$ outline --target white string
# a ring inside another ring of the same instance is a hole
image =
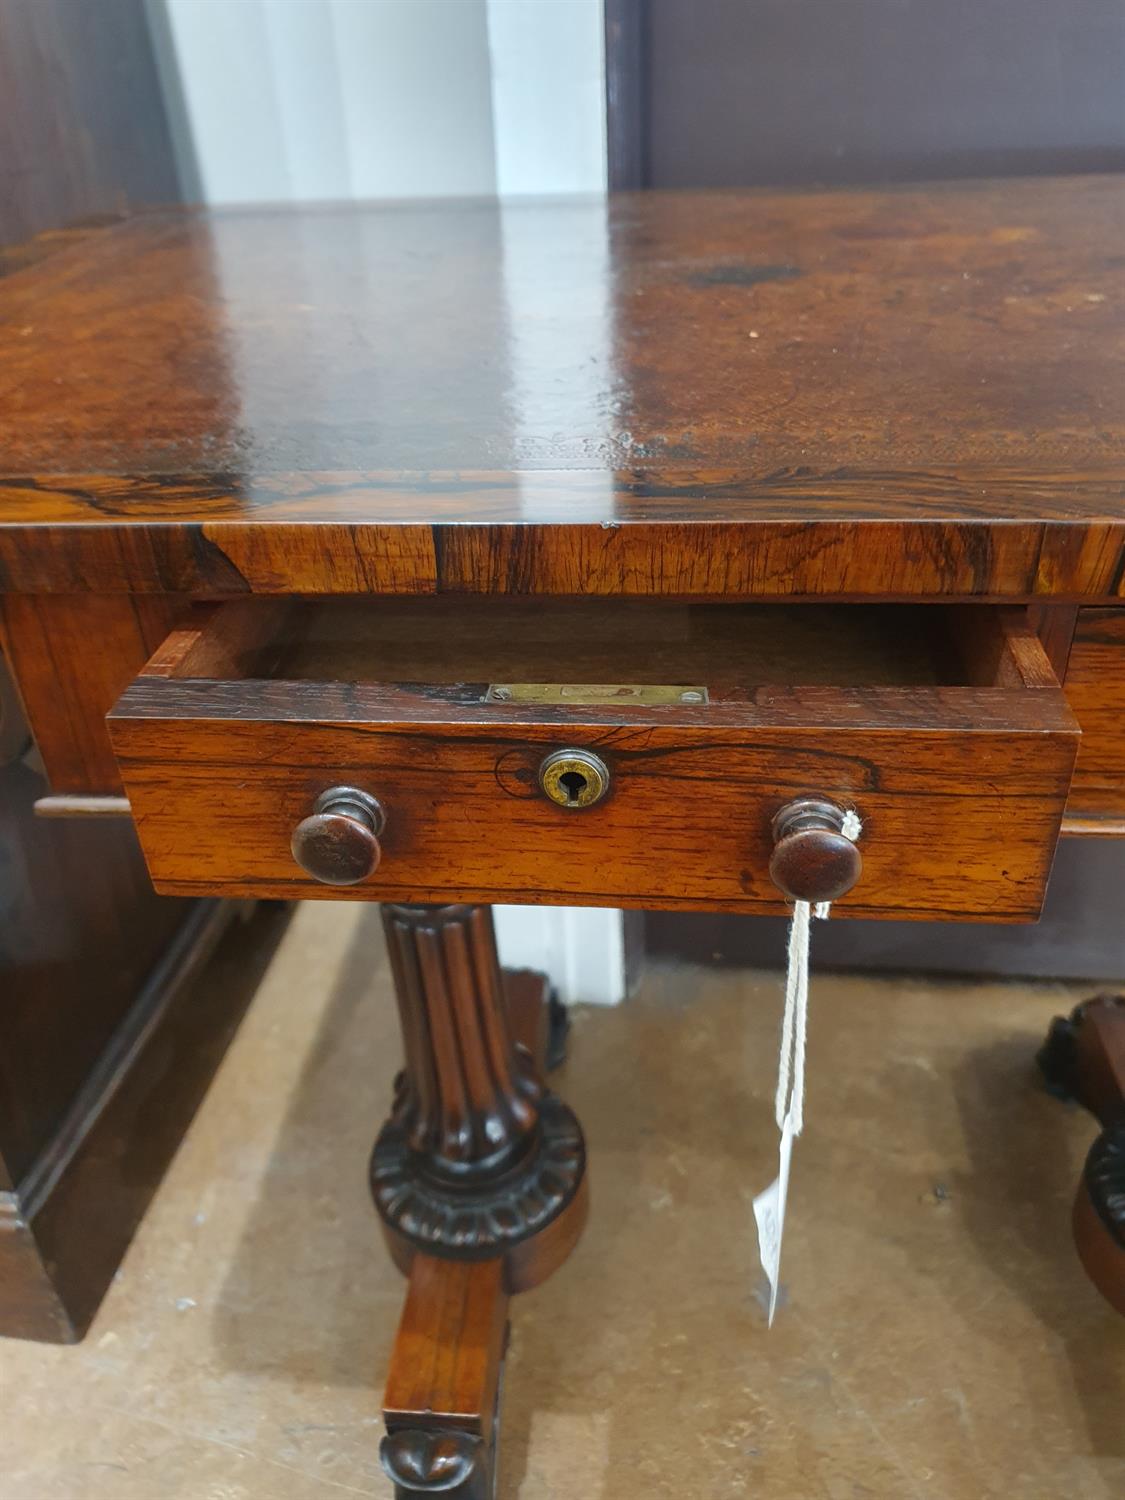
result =
[[[783,1130],[788,1116],[792,1136],[799,1136],[802,1130],[805,1089],[805,1065],[807,1045],[810,916],[827,921],[832,903],[824,902],[811,906],[809,902],[797,900],[794,904],[788,939],[788,962],[775,1109],[775,1118],[779,1130]],[[861,821],[853,809],[845,812],[840,831],[855,843],[862,830]]]
[[[774,1117],[779,1130],[783,1129],[787,1115],[792,1114],[791,1124],[795,1135],[800,1133],[803,1122],[804,1067],[807,1032],[808,970],[810,903],[800,900],[795,902],[789,930],[787,978]]]
[[[853,842],[857,842],[862,831],[862,823],[854,809],[847,809],[844,814],[841,825],[841,833]]]
[[[769,1284],[768,1323],[772,1327],[779,1297],[781,1256],[793,1142],[803,1129],[808,1003],[810,918],[828,918],[831,903],[817,903],[815,908],[806,901],[795,901],[788,942],[788,964],[775,1111],[780,1136],[778,1177],[753,1199],[753,1212],[757,1227],[761,1263]],[[849,811],[842,820],[841,831],[854,842],[862,828],[857,814]]]

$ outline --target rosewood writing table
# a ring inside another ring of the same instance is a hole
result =
[[[578,1122],[538,1075],[545,1047],[544,982],[499,971],[488,903],[519,901],[781,912],[790,898],[835,899],[839,915],[1034,921],[1059,837],[1125,834],[1125,180],[1106,177],[877,192],[640,196],[504,208],[481,203],[152,216],[109,229],[0,285],[0,577],[5,645],[53,785],[44,814],[132,814],[157,889],[168,894],[381,900],[402,1016],[406,1063],[370,1165],[375,1206],[409,1290],[385,1401],[384,1463],[400,1493],[488,1494],[508,1297],[551,1274],[576,1243],[586,1209],[586,1155]],[[1052,1082],[1086,1101],[1105,1125],[1078,1195],[1076,1226],[1087,1269],[1125,1309],[1123,1006],[1104,997],[1058,1028],[1044,1060]],[[863,820],[858,846],[840,830],[849,809]]]

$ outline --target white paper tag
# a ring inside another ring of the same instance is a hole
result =
[[[772,1327],[778,1299],[781,1254],[793,1142],[794,1138],[791,1114],[786,1114],[781,1131],[779,1147],[779,1174],[773,1183],[754,1198],[753,1208],[758,1230],[761,1263],[770,1284],[770,1296],[768,1312],[768,1325]]]

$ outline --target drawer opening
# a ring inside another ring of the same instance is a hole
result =
[[[1027,921],[1039,912],[1074,762],[1079,733],[1025,610],[988,606],[700,604],[431,598],[278,602],[253,599],[198,608],[165,642],[109,715],[109,730],[150,870],[163,893],[277,896],[331,896],[335,884],[295,859],[291,840],[334,790],[379,806],[379,863],[346,889],[361,900],[546,902],[759,912],[785,909],[770,874],[775,814],[796,799],[814,797],[861,817],[863,878],[835,904],[840,914]]]
[[[663,601],[588,601],[439,598],[400,600],[245,601],[197,608],[188,623],[169,637],[143,674],[170,678],[411,685],[456,689],[460,698],[488,699],[490,686],[534,686],[565,685],[682,688],[682,695],[636,694],[633,701],[640,709],[673,703],[740,702],[763,687],[1058,687],[1053,672],[1023,610],[1000,606],[768,604],[680,604]]]

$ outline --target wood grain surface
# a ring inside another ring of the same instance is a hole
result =
[[[1120,598],[1125,544],[1125,179],[1107,176],[830,193],[661,194],[503,207],[481,203],[153,215],[110,230],[0,282],[0,587],[8,590],[232,593],[466,592],[884,597]]]
[[[1102,823],[1107,833],[1121,833],[1125,824],[1125,608],[1088,609],[1080,609],[1066,677],[1066,693],[1083,732],[1068,809],[1068,820],[1088,820],[1094,833]]]
[[[505,1339],[509,1299],[503,1287],[503,1266],[500,1258],[474,1264],[444,1260],[420,1253],[413,1258],[408,1289],[382,1403],[388,1429],[419,1424],[440,1428],[459,1428],[487,1439],[495,1405]]]
[[[819,795],[857,809],[864,821],[864,878],[839,906],[856,914],[1028,918],[1040,905],[1072,769],[1078,731],[1036,638],[1001,611],[989,611],[1003,649],[987,645],[994,686],[903,685],[902,641],[885,631],[899,673],[866,673],[847,649],[826,677],[826,629],[805,639],[811,670],[786,657],[777,678],[712,666],[716,689],[708,703],[563,705],[484,702],[486,684],[440,677],[432,656],[419,681],[395,681],[397,651],[365,652],[363,673],[347,655],[336,680],[178,679],[171,642],[126,692],[110,717],[110,731],[151,871],[161,891],[295,896],[332,894],[296,866],[289,849],[291,832],[330,785],[355,785],[377,797],[387,813],[379,870],[348,893],[363,900],[532,900],[753,911],[780,907],[769,873],[771,817],[796,795]],[[540,793],[537,770],[544,755],[567,745],[595,751],[610,767],[611,794],[587,812],[558,808]],[[633,617],[633,635],[606,630],[600,640],[601,681],[623,681],[644,660],[649,642]],[[185,664],[231,659],[218,647],[208,650],[195,625],[175,635]],[[242,604],[210,616],[218,634],[230,609],[237,638],[252,639]],[[828,627],[853,615],[843,608],[813,611]],[[456,666],[461,632],[449,621],[446,652]],[[797,610],[759,607],[749,618],[773,615],[780,626]],[[469,653],[480,666],[490,657],[470,631]],[[571,672],[586,666],[578,636]],[[936,682],[975,680],[953,670]],[[662,667],[677,663],[667,642]],[[989,639],[979,622],[968,636]]]
[[[161,643],[184,603],[166,596],[93,595],[87,594],[42,599],[33,595],[0,595],[0,645],[16,680],[53,792],[103,796],[121,793],[120,775],[106,729],[105,716],[127,684]]]

